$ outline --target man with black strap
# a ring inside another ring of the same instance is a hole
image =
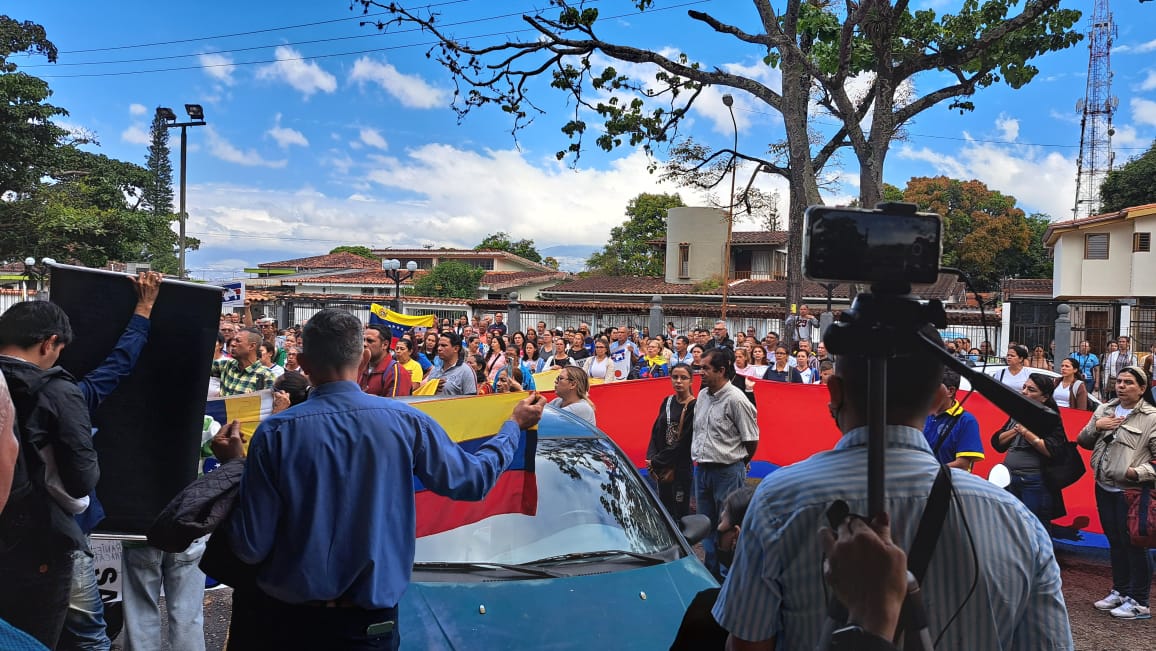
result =
[[[924,435],[940,463],[970,472],[974,463],[984,458],[983,446],[980,437],[978,422],[974,416],[962,408],[956,397],[960,382],[959,372],[945,368],[941,387],[937,394],[933,413],[929,415],[923,429]]]
[[[359,378],[359,385],[364,392],[374,395],[385,397],[409,396],[412,392],[412,377],[410,371],[399,365],[389,353],[389,342],[393,339],[388,330],[372,324],[365,327],[364,336],[364,346],[370,353],[369,364]]]
[[[867,513],[867,437],[868,366],[865,355],[839,354],[835,374],[829,381],[830,411],[843,435],[836,447],[776,471],[761,481],[743,523],[734,561],[712,614],[729,633],[728,650],[815,649],[827,617],[829,592],[823,584],[823,555],[815,533],[835,499],[844,501],[851,513]],[[1072,636],[1051,538],[1021,502],[989,481],[950,469],[953,494],[921,587],[928,618],[928,629],[937,650],[1014,649],[1073,649]],[[941,384],[943,365],[923,351],[889,357],[886,388],[886,505],[896,546],[910,551],[940,468],[920,430]],[[927,325],[922,332],[938,340],[936,330]]]

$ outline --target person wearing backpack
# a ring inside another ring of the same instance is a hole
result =
[[[74,551],[86,549],[85,537],[73,516],[87,507],[87,499],[100,477],[91,431],[91,422],[84,396],[70,373],[55,365],[64,347],[74,339],[69,318],[59,306],[46,301],[26,301],[14,305],[0,316],[0,369],[8,383],[17,414],[20,449],[8,504],[0,517],[0,576],[4,576],[4,587],[0,591],[0,617],[28,633],[52,649],[60,636],[68,606]]]

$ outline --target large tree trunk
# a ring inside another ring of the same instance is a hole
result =
[[[821,203],[811,155],[808,128],[808,112],[811,79],[798,55],[790,50],[784,50],[782,65],[782,109],[787,137],[790,181],[790,191],[788,225],[787,283],[785,301],[788,315],[802,303],[802,247],[804,212],[808,206]]]

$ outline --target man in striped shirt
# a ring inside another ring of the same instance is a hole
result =
[[[846,500],[852,512],[867,513],[866,359],[857,355],[840,355],[829,383],[831,413],[844,436],[835,448],[773,473],[762,482],[744,520],[734,562],[712,614],[730,634],[730,649],[814,649],[827,616],[821,547],[816,532],[825,522],[825,511],[834,499]],[[1052,543],[1039,521],[1012,495],[981,478],[953,469],[954,496],[921,589],[936,650],[1072,649],[1073,642]],[[890,358],[888,370],[886,505],[895,544],[909,551],[939,465],[920,429],[942,380],[942,364],[923,354]]]

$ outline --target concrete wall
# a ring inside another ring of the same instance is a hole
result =
[[[715,208],[693,208],[686,207],[669,209],[667,223],[665,281],[671,283],[696,283],[722,273],[726,233],[726,212]],[[679,277],[679,246],[684,243],[690,243],[689,264],[689,278]]]
[[[1133,252],[1133,233],[1149,233],[1156,236],[1156,215],[1144,215],[1136,218],[1086,228],[1062,234],[1054,249],[1053,293],[1055,297],[1123,297],[1156,296],[1156,252]],[[1110,237],[1108,260],[1084,260],[1085,234],[1107,233]]]
[[[1156,296],[1156,214],[1139,217],[1131,221],[1133,225],[1133,233],[1149,233],[1150,239],[1150,251],[1131,253],[1131,293],[1127,296]],[[1132,242],[1128,241],[1128,250],[1131,251]]]

